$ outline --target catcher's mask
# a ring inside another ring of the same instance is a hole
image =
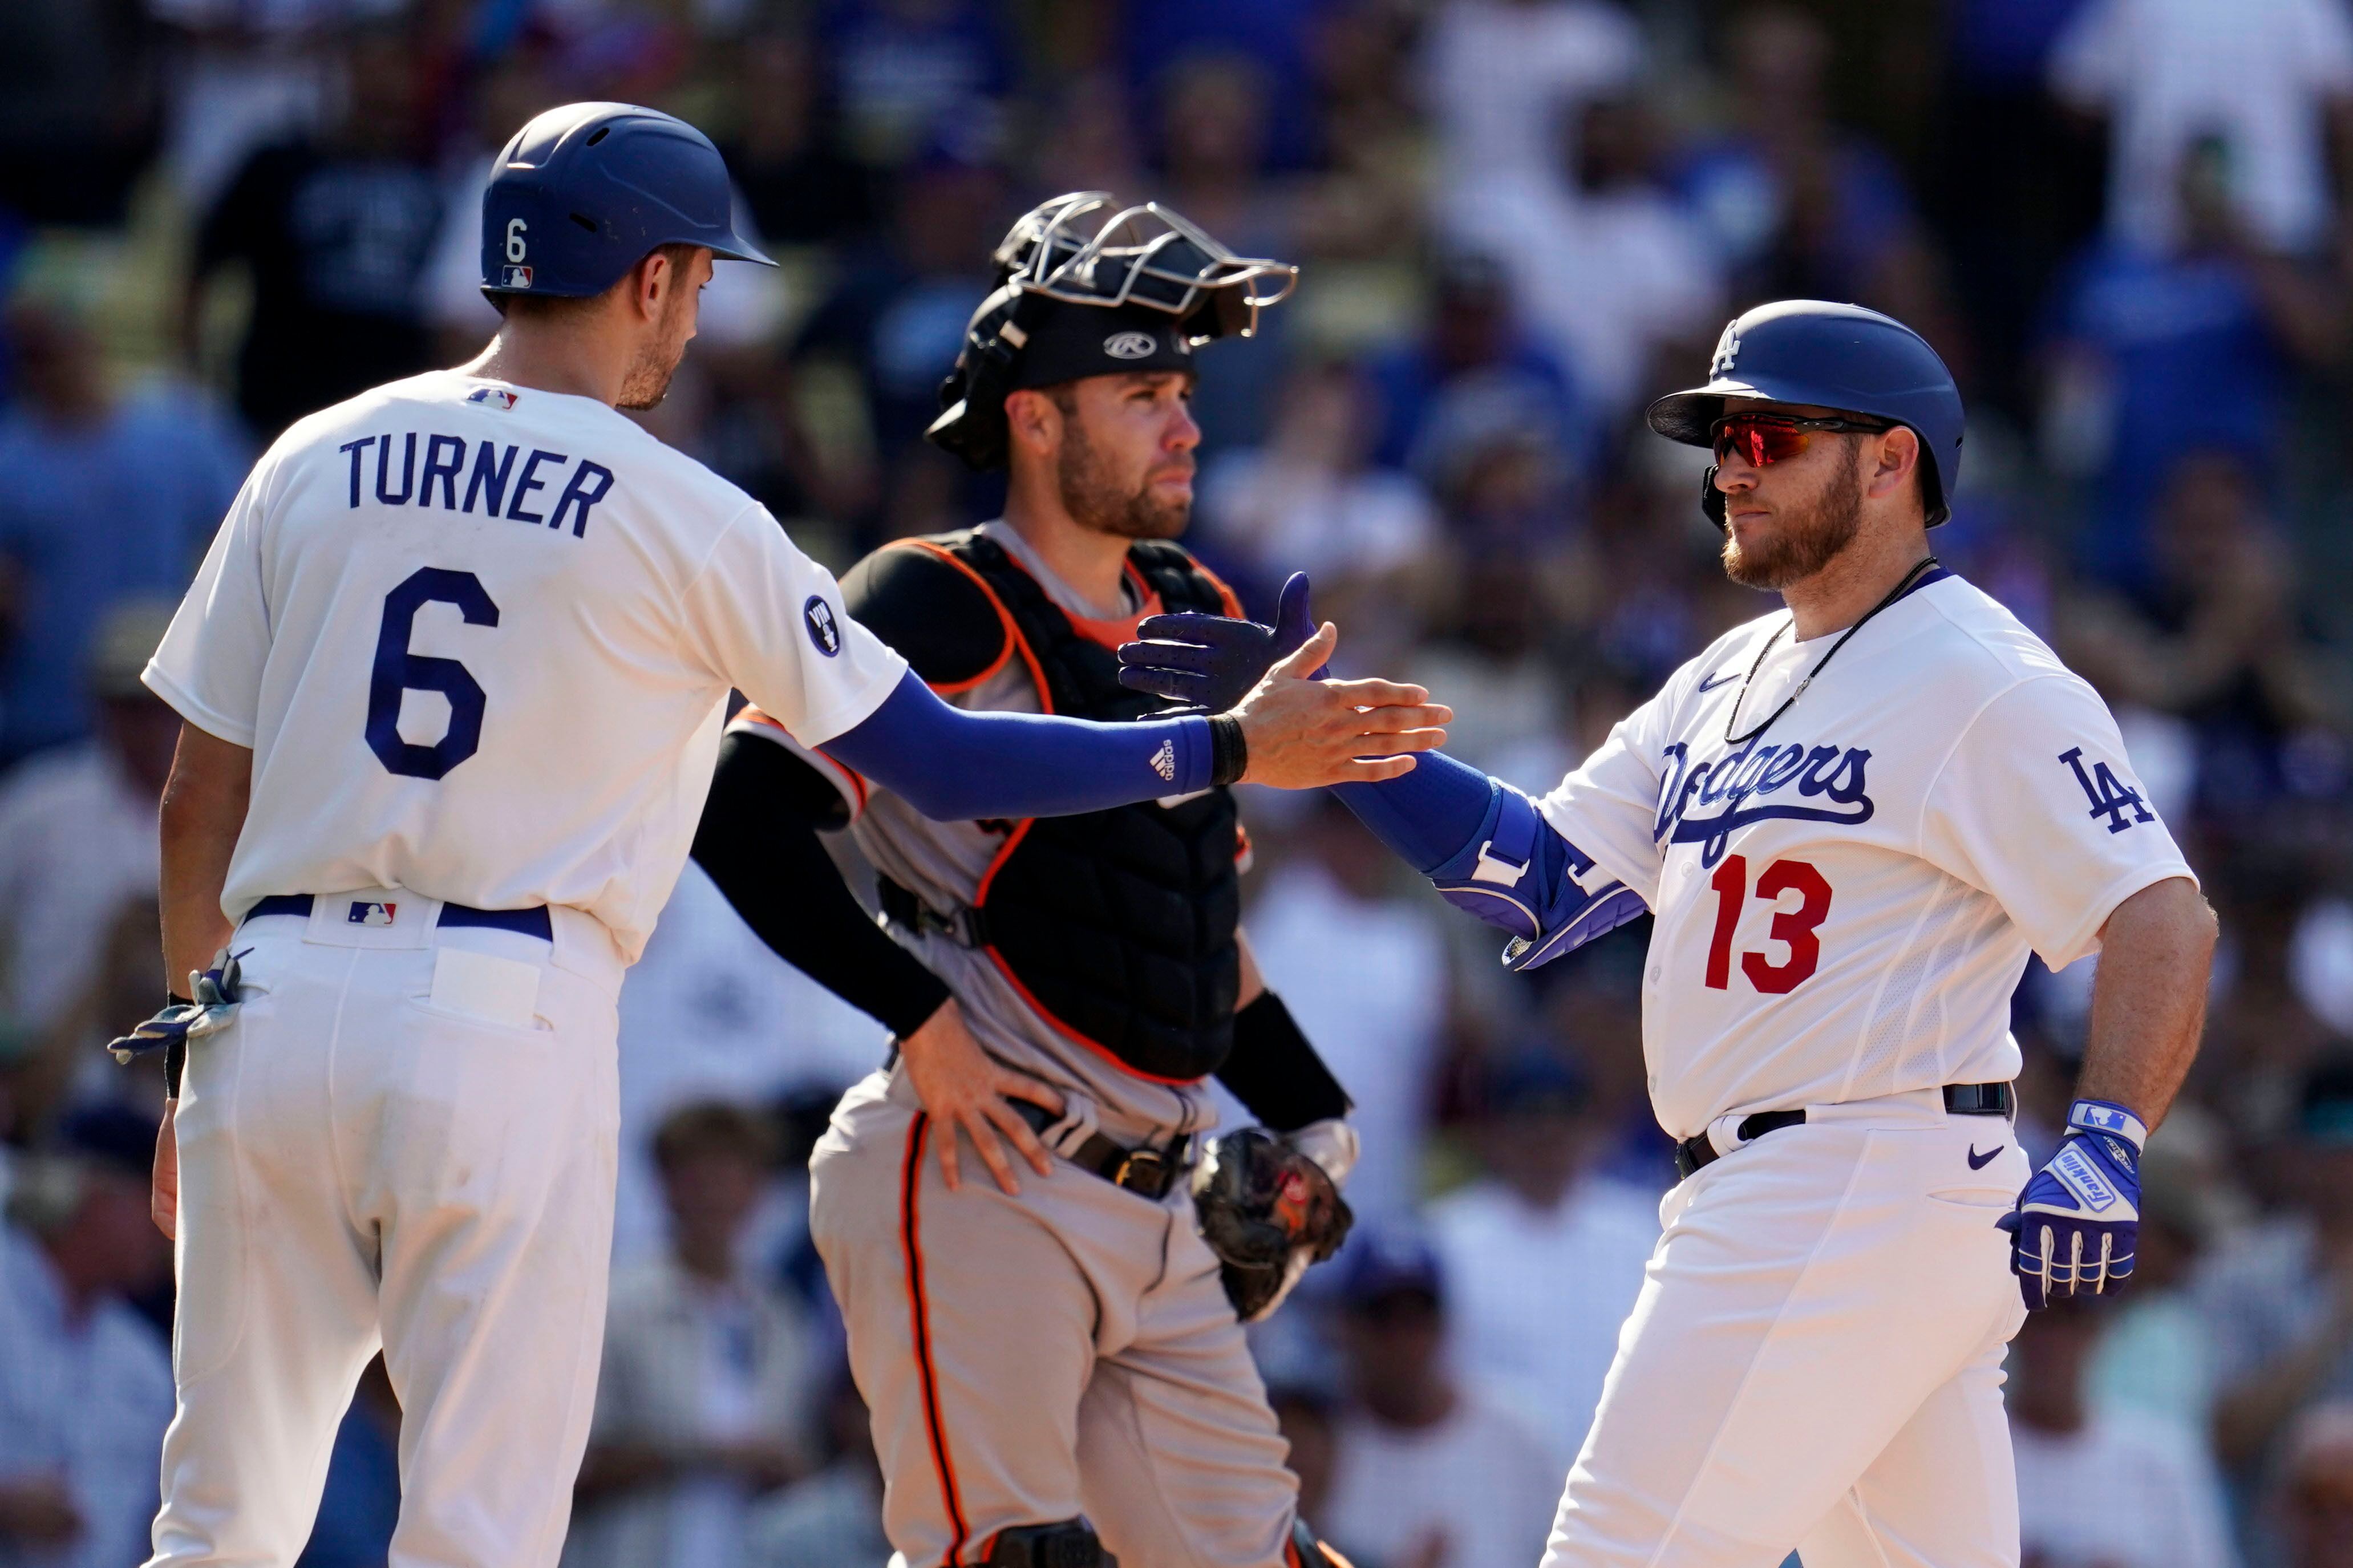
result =
[[[1181,216],[1154,202],[1119,208],[1107,192],[1080,192],[1055,197],[1019,218],[993,254],[999,283],[973,314],[955,365],[940,388],[941,412],[925,437],[978,471],[1002,468],[1008,457],[1007,394],[1098,374],[1191,369],[1193,350],[1216,337],[1254,335],[1259,310],[1285,299],[1297,280],[1295,265],[1237,256]]]

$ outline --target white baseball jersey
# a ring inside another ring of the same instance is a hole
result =
[[[2004,608],[1963,580],[1937,572],[1863,626],[1788,710],[1745,745],[1729,742],[1767,721],[1829,651],[1838,634],[1793,645],[1786,611],[1736,627],[1687,664],[1538,805],[1556,829],[1599,866],[1580,879],[1590,889],[1616,877],[1644,899],[1656,917],[1645,973],[1644,1030],[1651,1093],[1661,1124],[1677,1139],[1697,1135],[1717,1118],[2016,1077],[2021,1057],[2008,1029],[2009,1005],[2031,948],[2055,969],[2097,950],[2099,930],[2119,901],[2148,885],[2193,875],[2132,773],[2115,722],[2098,696]]]
[[[438,371],[384,386],[296,423],[259,462],[234,505],[144,679],[189,722],[256,753],[249,811],[227,874],[222,905],[233,921],[262,896],[388,886],[486,909],[575,905],[600,920],[633,962],[674,886],[709,788],[727,690],[737,687],[806,743],[816,745],[868,718],[901,679],[905,661],[843,614],[833,576],[794,547],[770,514],[739,489],[596,400]]]

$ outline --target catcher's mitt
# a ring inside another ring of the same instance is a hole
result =
[[[1329,1259],[1345,1239],[1353,1220],[1352,1212],[1322,1166],[1290,1142],[1252,1127],[1211,1141],[1191,1181],[1201,1234],[1220,1262],[1223,1287],[1243,1322],[1255,1322],[1271,1314],[1310,1264]]]

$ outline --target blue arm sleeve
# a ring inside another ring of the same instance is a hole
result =
[[[1382,842],[1425,876],[1455,856],[1480,829],[1488,814],[1497,785],[1488,775],[1439,751],[1419,754],[1413,768],[1402,776],[1382,782],[1337,784],[1331,789]]]
[[[1641,916],[1646,910],[1639,895],[1598,869],[1594,861],[1546,823],[1525,795],[1440,752],[1422,753],[1411,773],[1380,783],[1333,786],[1335,793],[1380,840],[1430,879],[1447,900],[1512,934],[1504,960],[1514,971],[1537,966]]]
[[[944,821],[1061,815],[1102,809],[1207,788],[1211,784],[1213,749],[1207,719],[1197,716],[1125,723],[1004,712],[966,712],[943,701],[911,670],[873,715],[823,746],[828,754],[901,795],[926,816]]]

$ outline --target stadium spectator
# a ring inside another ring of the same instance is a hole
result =
[[[2147,592],[2155,575],[2150,526],[2169,472],[2147,455],[2230,452],[2259,473],[2272,471],[2296,362],[2322,367],[2339,359],[2347,310],[2341,284],[2294,260],[2251,248],[2223,184],[2219,143],[2194,143],[2176,169],[2185,193],[2180,237],[2160,247],[2109,236],[2072,264],[2059,282],[2048,337],[2042,435],[2046,458],[2063,473],[2096,479],[2096,504],[2077,549],[2079,565],[2095,580],[2129,591]]]
[[[2353,1057],[2340,1056],[2314,1068],[2302,1088],[2295,1137],[2278,1166],[2294,1183],[2287,1195],[2298,1206],[2238,1243],[2200,1279],[2200,1299],[2211,1321],[2219,1355],[2215,1435],[2219,1457],[2234,1472],[2248,1472],[2275,1455],[2277,1441],[2302,1408],[2316,1401],[2353,1398]]]
[[[1329,149],[1316,144],[1314,113],[1317,27],[1347,6],[1335,6],[1323,0],[1187,0],[1181,4],[1145,3],[1102,8],[1114,31],[1124,89],[1148,122],[1164,122],[1170,95],[1191,65],[1207,60],[1247,60],[1261,78],[1265,100],[1260,107],[1264,150],[1274,165],[1288,170]],[[1205,222],[1210,231],[1225,237],[1229,232],[1215,222]]]
[[[1412,478],[1366,462],[1377,420],[1363,378],[1345,365],[1324,363],[1301,366],[1284,382],[1273,424],[1262,446],[1229,451],[1209,460],[1201,476],[1199,544],[1217,566],[1232,565],[1234,584],[1250,604],[1270,605],[1285,577],[1298,570],[1312,574],[1318,614],[1360,628],[1350,657],[1360,663],[1373,655],[1362,644],[1379,637],[1382,618],[1372,608],[1409,595],[1409,579],[1435,543],[1436,521],[1429,500]]]
[[[1550,175],[1561,154],[1548,132],[1564,114],[1573,133],[1577,110],[1588,98],[1624,90],[1641,75],[1648,52],[1642,29],[1623,6],[1611,0],[1448,0],[1430,21],[1422,60],[1423,94],[1439,134],[1445,178],[1463,183]]]
[[[355,24],[376,23],[403,10],[403,0],[279,0],[261,7],[241,0],[144,0],[144,9],[164,27],[173,45],[163,165],[176,200],[190,212],[205,211],[254,149],[310,131],[327,119],[328,106],[345,83],[332,43],[340,31]]]
[[[821,1468],[757,1506],[745,1530],[744,1568],[869,1568],[890,1560],[892,1552],[881,1529],[882,1477],[873,1450],[868,1414],[845,1365],[837,1368],[826,1389],[822,1412],[825,1446],[830,1456]]]
[[[2338,1402],[2314,1407],[2300,1419],[2291,1437],[2280,1506],[2284,1568],[2345,1568],[2353,1563],[2353,1402]]]
[[[782,962],[742,922],[703,870],[690,860],[639,962],[633,967],[620,1001],[621,1166],[617,1185],[616,1261],[632,1266],[658,1255],[668,1245],[669,1217],[652,1153],[654,1136],[663,1118],[681,1105],[713,1099],[748,1105],[772,1103],[781,1091],[843,1089],[883,1060],[888,1047],[882,1026]],[[798,1165],[775,1173],[744,1237],[746,1258],[764,1264],[796,1247],[807,1229],[807,1171]]]
[[[2022,1562],[2049,1568],[2234,1568],[2221,1486],[2193,1431],[2094,1407],[2084,1398],[2084,1368],[2102,1326],[2102,1304],[2093,1298],[2069,1298],[2029,1316],[2013,1345],[2007,1396],[2018,1476]]]
[[[87,685],[93,637],[111,606],[141,596],[173,601],[185,584],[242,479],[243,443],[204,399],[172,383],[121,393],[111,387],[85,320],[70,303],[30,285],[5,318],[21,395],[0,422],[0,766],[41,748],[88,736],[95,716]]]
[[[1448,1293],[1436,1256],[1421,1238],[1405,1230],[1362,1235],[1347,1249],[1343,1331],[1351,1397],[1335,1424],[1330,1498],[1317,1525],[1345,1554],[1406,1568],[1521,1568],[1541,1555],[1567,1467],[1542,1432],[1476,1387],[1455,1380],[1445,1364],[1443,1352]]]
[[[2216,178],[2263,249],[2304,254],[2326,247],[2337,202],[2329,174],[2331,135],[2353,132],[2353,21],[2337,0],[2090,0],[2057,41],[2049,65],[2052,90],[2071,107],[2110,121],[2108,226],[2117,239],[2138,249],[2171,249],[2195,226],[2176,175],[2184,155],[2201,144],[2213,148]]]
[[[2188,725],[2197,756],[2196,811],[2207,822],[2242,823],[2267,813],[2297,786],[2287,753],[2299,736],[2330,722],[2338,711],[2303,626],[2286,544],[2267,512],[2246,458],[2227,448],[2188,451],[2163,471],[2150,546],[2137,552],[2147,577],[2134,595],[2080,595],[2059,635],[2071,663],[2114,700],[2179,717]]]
[[[982,126],[947,126],[900,175],[884,239],[845,255],[835,288],[803,323],[790,355],[797,374],[847,383],[860,394],[863,420],[853,418],[854,433],[826,447],[832,462],[811,488],[841,512],[863,512],[887,537],[970,524],[955,511],[965,483],[955,461],[921,443],[922,433],[937,412],[936,388],[960,348],[966,321],[993,282],[986,261],[1006,225],[1004,183]]]
[[[826,110],[821,58],[805,33],[767,26],[733,45],[737,125],[722,147],[763,239],[776,247],[839,245],[861,238],[875,218],[871,174],[845,156],[836,143],[836,126]]]
[[[89,683],[99,713],[96,732],[89,742],[52,748],[0,778],[0,1014],[37,1033],[55,1027],[89,984],[107,944],[109,929],[126,900],[153,900],[160,870],[157,809],[180,729],[177,716],[142,685],[139,677],[168,624],[174,606],[169,601],[133,602],[109,612],[92,640]]]
[[[2166,1141],[2148,1152],[2142,1163],[2141,1222],[2131,1289],[2106,1317],[2084,1372],[2084,1398],[2102,1414],[2143,1424],[2159,1420],[2200,1443],[2211,1431],[2214,1405],[2217,1353],[2211,1325],[2193,1293],[2197,1270],[2236,1208],[2222,1158],[2219,1124],[2193,1103],[2168,1116]]]
[[[1496,424],[1498,409],[1510,423],[1549,423],[1560,447],[1584,451],[1590,442],[1584,429],[1584,406],[1571,372],[1532,333],[1515,305],[1510,275],[1492,256],[1475,250],[1452,250],[1442,258],[1431,285],[1430,323],[1419,335],[1373,353],[1366,365],[1379,424],[1371,456],[1376,464],[1430,477],[1438,456],[1457,445],[1460,431]]]
[[[185,318],[192,355],[208,288],[223,266],[235,261],[248,268],[253,305],[237,359],[237,405],[256,437],[267,442],[297,418],[379,384],[426,369],[433,363],[433,342],[423,309],[422,286],[443,219],[443,193],[431,153],[425,104],[425,60],[406,28],[384,24],[357,33],[346,44],[348,102],[331,131],[277,142],[252,153],[211,208],[198,234],[187,284]]]
[[[1293,259],[1299,255],[1301,192],[1295,180],[1270,176],[1270,123],[1274,111],[1271,74],[1254,58],[1219,51],[1181,58],[1166,68],[1160,93],[1159,152],[1162,167],[1152,194],[1242,255]],[[1191,412],[1202,431],[1202,450],[1211,454],[1260,440],[1277,416],[1274,392],[1290,329],[1284,311],[1262,315],[1253,341],[1197,361],[1198,381]],[[1122,192],[1123,200],[1142,200],[1138,194]]]
[[[1450,723],[1449,752],[1468,763],[1523,783],[1540,794],[1580,759],[1571,738],[1571,685],[1556,655],[1560,631],[1556,597],[1547,594],[1546,575],[1563,575],[1560,546],[1529,539],[1530,553],[1520,558],[1480,538],[1478,531],[1497,522],[1491,512],[1471,511],[1455,519],[1457,540],[1478,552],[1456,563],[1454,590],[1430,617],[1432,637],[1409,657],[1412,678],[1434,690],[1444,689],[1456,716]],[[1528,447],[1505,447],[1505,460],[1478,467],[1480,490],[1490,493],[1508,480],[1516,463],[1536,461]]]
[[[743,1558],[752,1501],[807,1470],[815,1411],[811,1329],[799,1305],[745,1268],[739,1255],[743,1233],[765,1189],[774,1150],[774,1131],[756,1115],[726,1102],[702,1102],[674,1110],[654,1135],[654,1152],[672,1224],[670,1255],[615,1276],[591,1440],[577,1484],[578,1509],[564,1558],[574,1568],[630,1568],[659,1562],[682,1568],[727,1568]]]
[[[819,13],[818,34],[829,69],[827,85],[840,114],[847,148],[854,158],[874,169],[895,169],[905,165],[940,125],[951,119],[986,120],[1013,84],[1016,51],[999,7],[975,0],[834,0]]]
[[[1304,1383],[1272,1383],[1267,1395],[1289,1449],[1285,1463],[1300,1482],[1298,1515],[1312,1521],[1325,1518],[1336,1458],[1336,1402],[1322,1389]]]
[[[1882,149],[1834,123],[1826,91],[1833,40],[1813,13],[1774,0],[1742,9],[1720,36],[1735,101],[1731,133],[1699,144],[1683,166],[1678,183],[1687,202],[1713,237],[1734,297],[1742,301],[1793,297],[1856,300],[1887,311],[1912,325],[1949,357],[1961,346],[1944,294],[1938,264],[1899,172]]]
[[[1430,1205],[1428,1228],[1446,1281],[1447,1352],[1451,1368],[1511,1403],[1544,1429],[1555,1453],[1571,1454],[1583,1443],[1625,1318],[1631,1310],[1659,1233],[1659,1195],[1595,1172],[1613,1131],[1598,1112],[1590,1087],[1557,1051],[1527,1046],[1491,1068],[1471,1139],[1489,1170],[1485,1177]]]
[[[1361,1224],[1377,1225],[1402,1218],[1419,1196],[1430,1089],[1447,1002],[1444,942],[1431,909],[1416,895],[1398,897],[1390,863],[1338,802],[1319,795],[1301,818],[1284,828],[1284,861],[1270,873],[1243,921],[1258,967],[1350,1095],[1364,1152],[1347,1182],[1346,1195]],[[1366,975],[1380,976],[1379,985],[1365,984]]]
[[[1942,110],[1935,118],[1936,160],[1967,162],[1968,178],[1927,180],[1920,194],[1937,221],[1969,331],[1978,372],[1973,395],[1993,401],[2013,423],[2031,420],[2034,403],[2026,358],[2052,275],[2099,226],[2103,146],[2097,130],[2060,108],[2048,90],[2046,65],[2052,45],[2086,0],[1958,0],[1944,8],[1947,75]]]
[[[1557,127],[1561,162],[1541,176],[1480,182],[1451,190],[1436,205],[1440,221],[1501,261],[1511,272],[1526,317],[1561,361],[1572,366],[1599,420],[1613,426],[1652,385],[1655,358],[1672,345],[1683,348],[1683,365],[1719,326],[1724,300],[1724,269],[1692,207],[1658,183],[1649,113],[1636,95],[1621,92],[1560,108]]]
[[[126,1300],[169,1275],[171,1251],[148,1217],[153,1119],[122,1110],[85,1113],[69,1122],[58,1148],[22,1163],[8,1198],[8,1227],[0,1233],[0,1555],[48,1568],[122,1568],[145,1557],[149,1522],[157,1508],[163,1431],[174,1410],[174,1378],[165,1340]]]
[[[130,191],[154,150],[163,105],[161,32],[136,5],[99,5],[85,0],[19,0],[0,11],[0,205],[36,222],[111,226],[123,222]]]

